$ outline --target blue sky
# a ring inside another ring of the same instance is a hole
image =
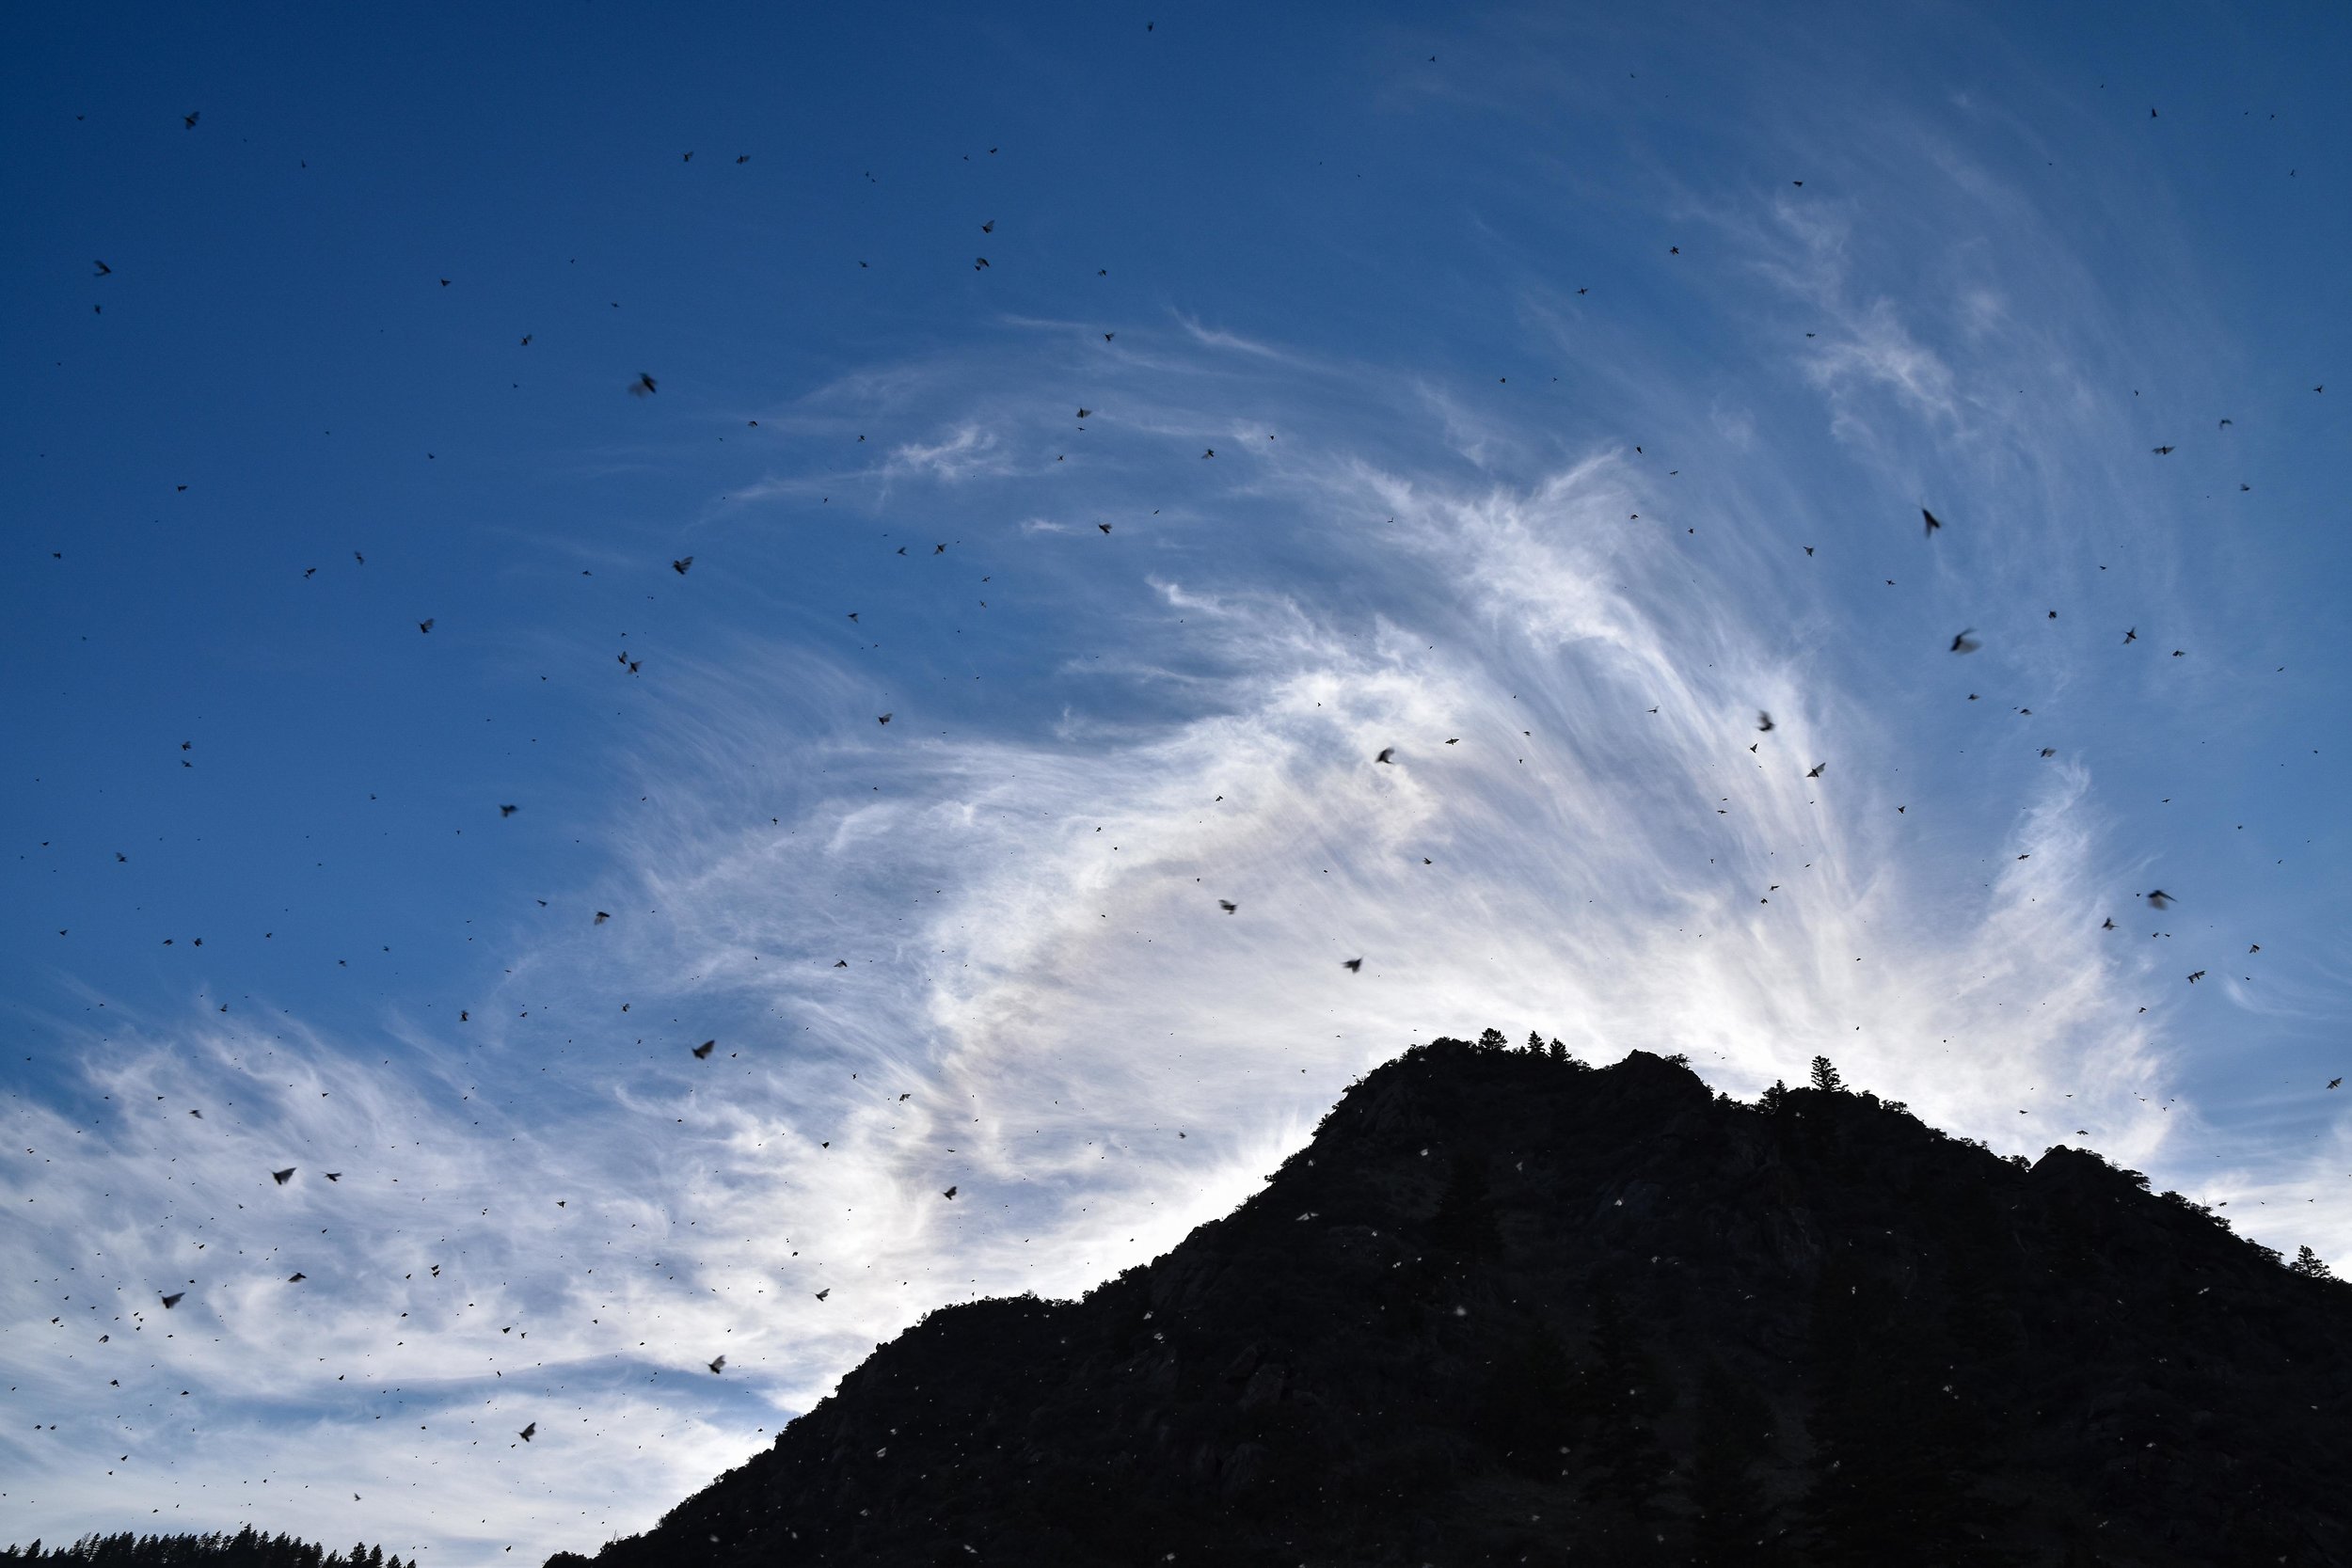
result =
[[[1850,1077],[2006,1153],[2084,1143],[2208,1203],[2269,1245],[2352,1256],[2345,886],[2347,358],[2346,19],[2207,7],[1804,8],[1763,25],[1737,8],[1467,8],[866,9],[809,18],[595,6],[378,15],[12,12],[6,20],[7,714],[8,1240],[0,1505],[17,1535],[254,1523],[458,1562],[594,1547],[743,1457],[923,1310],[977,1293],[1074,1294],[1246,1197],[1354,1075],[1431,1034],[1542,1030],[1593,1058],[1672,1049],[1743,1097],[1826,1052]]]

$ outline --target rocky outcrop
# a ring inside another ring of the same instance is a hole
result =
[[[942,1309],[881,1349],[763,1451],[682,1503],[648,1534],[606,1544],[596,1566],[872,1565],[1869,1564],[2352,1564],[2352,1288],[2292,1273],[2204,1212],[2085,1151],[2056,1148],[2031,1165],[1940,1134],[1868,1095],[1798,1089],[1750,1106],[1715,1096],[1681,1064],[1639,1053],[1600,1070],[1488,1041],[1422,1046],[1356,1084],[1262,1193],[1162,1258],[1071,1302],[1000,1299]]]

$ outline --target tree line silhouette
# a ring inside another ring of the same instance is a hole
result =
[[[181,1534],[90,1533],[66,1545],[45,1547],[38,1538],[27,1546],[0,1548],[0,1563],[58,1563],[83,1568],[415,1568],[395,1554],[388,1556],[381,1546],[357,1543],[346,1553],[283,1534],[264,1535],[248,1525],[235,1533]]]

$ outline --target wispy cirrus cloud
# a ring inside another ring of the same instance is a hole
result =
[[[171,1324],[202,1325],[150,1374],[295,1407],[360,1387],[420,1419],[358,1436],[379,1488],[492,1455],[425,1525],[446,1550],[495,1520],[537,1551],[642,1525],[755,1427],[775,1428],[871,1344],[939,1302],[1027,1288],[1064,1295],[1158,1252],[1253,1189],[1349,1078],[1411,1038],[1494,1025],[1560,1035],[1586,1055],[1683,1050],[1724,1086],[1748,1092],[1821,1051],[1943,1123],[2012,1142],[2018,1084],[2075,1095],[2068,1117],[2135,1160],[2161,1150],[2162,1121],[2135,1098],[2163,1081],[2151,1037],[2124,1017],[2116,961],[2087,943],[2095,844],[2079,772],[2054,772],[1996,839],[1918,846],[1940,827],[1929,801],[1898,818],[1882,763],[1898,743],[1840,693],[1816,651],[1783,644],[1744,581],[1634,515],[1647,479],[1608,451],[1524,484],[1392,467],[1313,429],[1254,457],[1241,492],[1292,519],[1285,543],[1344,563],[1329,583],[1286,582],[1203,540],[1073,622],[1072,644],[1119,625],[1119,657],[1073,658],[1063,718],[1035,734],[946,738],[872,725],[854,674],[810,650],[740,641],[657,721],[633,760],[666,803],[606,824],[611,872],[583,897],[615,918],[527,948],[465,1042],[409,1027],[398,1069],[323,1042],[170,1027],[108,1069],[100,1091],[238,1105],[197,1129],[147,1114],[118,1136],[182,1149],[108,1200],[155,1230],[109,1242],[108,1289],[147,1291],[215,1225],[238,1266],[205,1265]],[[284,1425],[247,1405],[199,1418],[284,1481],[312,1474],[313,1414]],[[590,1438],[655,1431],[663,1465],[627,1479],[589,1459]],[[1104,696],[1100,726],[1085,705],[1104,681],[1159,690],[1156,720]],[[44,1231],[42,1290],[67,1271],[72,1222]],[[509,1431],[551,1410],[554,1451],[506,1448]],[[42,1507],[63,1517],[95,1496],[53,1471]],[[228,1485],[227,1473],[181,1462],[175,1497]],[[43,1351],[28,1357],[56,1388],[78,1370]],[[342,1505],[285,1521],[326,1534]],[[328,1159],[353,1168],[332,1188],[311,1175]]]
[[[989,477],[1000,477],[1014,471],[1015,464],[994,432],[978,422],[963,422],[936,441],[901,443],[892,450],[883,467],[884,477],[915,472],[938,482],[949,483]]]
[[[2104,932],[2151,858],[2119,833],[2105,764],[2043,721],[2076,696],[2147,714],[2048,625],[2051,583],[2148,517],[2133,580],[2161,604],[2171,515],[2122,452],[2131,420],[2086,391],[2119,371],[2122,329],[2073,269],[2038,291],[2003,276],[2050,236],[1973,169],[1987,258],[1918,277],[1838,206],[1708,197],[1747,258],[1695,290],[1740,376],[1646,361],[1549,295],[1526,302],[1541,337],[1583,351],[1597,415],[1513,409],[1427,366],[1376,367],[1176,317],[1096,344],[1055,323],[1012,323],[1009,341],[847,376],[762,425],[846,443],[873,407],[923,434],[865,461],[731,487],[713,519],[836,494],[872,509],[955,504],[1019,657],[999,707],[952,698],[982,672],[921,614],[876,612],[854,650],[774,626],[718,625],[668,658],[675,694],[600,763],[644,785],[588,831],[599,867],[559,894],[562,930],[505,933],[499,983],[462,1026],[388,1013],[381,1044],[205,1010],[106,1034],[47,1020],[81,1051],[88,1117],[20,1102],[7,1198],[33,1222],[4,1343],[23,1408],[91,1406],[103,1367],[112,1422],[4,1439],[27,1517],[53,1535],[120,1506],[103,1452],[140,1451],[142,1494],[205,1528],[240,1519],[266,1473],[273,1527],[466,1551],[550,1551],[638,1527],[814,1400],[868,1348],[939,1303],[1025,1289],[1065,1295],[1158,1252],[1253,1189],[1352,1077],[1412,1039],[1492,1026],[1560,1036],[1586,1056],[1682,1051],[1719,1087],[1746,1094],[1828,1053],[1852,1079],[2008,1152],[2085,1141],[2194,1193],[2169,938]],[[2345,1233],[2325,1159],[2249,1151],[2229,1179],[2308,1209],[2314,1237]],[[1076,406],[1099,409],[1049,508],[1034,489]],[[1915,495],[1962,491],[1949,538],[1918,539]],[[1963,624],[1985,627],[1987,651],[1963,662],[1945,648]],[[866,656],[931,635],[906,669]]]

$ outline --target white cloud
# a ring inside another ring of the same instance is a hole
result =
[[[933,442],[904,442],[893,448],[884,468],[885,474],[915,472],[946,483],[1009,474],[1015,466],[1010,454],[1002,450],[998,434],[976,422],[964,422]]]
[[[2100,933],[2125,871],[2095,768],[2073,759],[1958,773],[1994,712],[1965,708],[1941,639],[2042,582],[2094,533],[2046,525],[2146,491],[2098,458],[2123,423],[2084,393],[2110,361],[2090,309],[1963,277],[1900,293],[1846,217],[1785,202],[1724,220],[1756,240],[1756,317],[1798,307],[1821,322],[1737,398],[1601,366],[1707,463],[1678,474],[1613,438],[1483,410],[1434,374],[1380,375],[1179,318],[1179,341],[1129,329],[1112,355],[1045,333],[1015,370],[937,361],[846,379],[771,422],[834,440],[875,406],[934,436],[898,443],[859,479],[983,492],[1020,476],[1031,407],[1061,420],[1081,349],[1109,449],[1051,515],[1017,495],[1002,530],[1040,584],[1033,708],[950,737],[870,721],[879,677],[801,641],[714,629],[622,764],[660,785],[595,834],[606,869],[572,895],[617,916],[522,943],[468,1030],[388,1020],[389,1049],[204,1013],[74,1039],[91,1102],[84,1114],[18,1102],[4,1192],[29,1232],[0,1342],[21,1412],[60,1411],[59,1433],[5,1433],[11,1514],[52,1536],[116,1516],[118,1433],[198,1528],[263,1517],[246,1485],[269,1477],[271,1528],[537,1554],[643,1526],[930,1306],[1025,1288],[1064,1295],[1157,1253],[1249,1192],[1357,1072],[1433,1033],[1540,1029],[1603,1061],[1632,1048],[1684,1052],[1719,1086],[1748,1093],[1826,1053],[1860,1084],[2007,1151],[2082,1140],[2194,1191],[2178,1155],[2191,1123],[2141,951]],[[1902,612],[1858,609],[1884,577],[1878,516],[1916,546],[1908,495],[1925,473],[1969,495]],[[2239,1160],[2230,1179],[2309,1210],[2314,1237],[2348,1235],[2341,1139],[2307,1161]],[[2074,662],[2016,631],[1964,669],[2007,690],[2068,690]],[[1852,467],[1825,481],[1760,427],[1796,408],[1845,438]],[[1986,398],[2025,363],[2050,371],[2024,406]],[[787,475],[730,495],[799,494],[819,481]],[[1093,516],[1139,519],[1094,550]],[[195,1280],[168,1317],[154,1293]]]
[[[1193,342],[1206,348],[1236,353],[1267,361],[1296,363],[1299,357],[1284,349],[1224,328],[1207,326],[1197,320],[1180,313],[1176,318],[1179,325]]]

